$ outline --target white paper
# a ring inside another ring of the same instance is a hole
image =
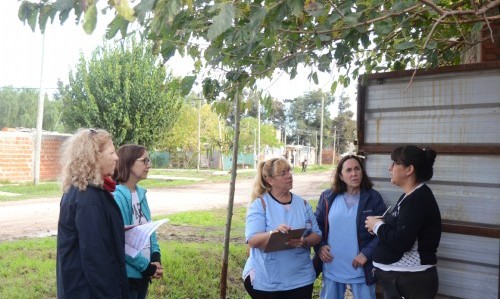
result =
[[[125,231],[125,253],[133,258],[137,256],[144,247],[154,231],[161,225],[168,222],[169,218],[147,223],[135,226]]]

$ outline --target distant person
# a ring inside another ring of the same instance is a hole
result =
[[[246,240],[250,248],[250,253],[243,272],[244,287],[253,299],[310,299],[312,295],[314,282],[316,277],[310,256],[310,248],[320,241],[321,234],[309,203],[299,196],[289,192],[293,187],[293,180],[290,163],[285,159],[281,158],[274,158],[259,164],[252,193],[252,201],[247,212],[245,234]],[[307,236],[297,239],[292,239],[289,244],[295,248],[267,253],[264,250],[273,232],[277,232],[285,234],[291,229],[295,229],[307,227],[310,232]]]
[[[62,166],[61,180],[64,193],[61,200],[58,225],[56,266],[57,286],[57,298],[61,299],[96,298],[128,298],[128,285],[126,272],[124,246],[125,245],[124,226],[120,210],[113,197],[112,193],[115,189],[115,183],[111,178],[118,160],[110,134],[104,130],[80,129],[63,143],[61,162]]]
[[[307,163],[308,163],[307,159],[304,159],[303,163],[302,161],[302,172],[305,173],[307,168]]]
[[[322,232],[322,241],[314,248],[321,261],[320,263],[323,274],[320,299],[344,299],[347,286],[349,283],[354,299],[376,299],[375,284],[376,280],[372,272],[373,268],[372,259],[374,249],[378,241],[377,237],[368,233],[363,225],[367,216],[382,215],[386,207],[380,194],[372,188],[373,185],[367,174],[359,157],[351,154],[342,158],[334,172],[332,186],[321,194],[315,214],[319,227]]]
[[[138,182],[147,178],[148,172],[151,167],[151,161],[145,147],[138,145],[129,144],[121,146],[117,152],[119,159],[115,173],[115,178],[118,184],[114,193],[115,199],[120,208],[123,219],[125,225],[137,225],[146,223],[151,221],[151,215],[146,196],[146,189],[137,185]],[[126,264],[129,286],[129,299],[143,299],[147,297],[148,286],[152,279],[157,279],[162,277],[163,273],[160,250],[155,231],[151,236],[143,250],[136,257],[126,256]]]
[[[432,191],[424,182],[429,181],[433,176],[433,166],[436,156],[436,152],[428,148],[422,149],[412,145],[395,148],[391,155],[392,162],[389,166],[391,177],[391,182],[402,189],[404,193],[400,197],[396,204],[384,218],[376,217],[368,217],[366,224],[367,230],[378,236],[379,242],[374,252],[374,265],[376,269],[375,273],[384,291],[385,299],[401,298],[412,299],[434,299],[438,291],[438,274],[436,268],[437,258],[436,253],[440,242],[441,232],[441,220],[440,211]]]

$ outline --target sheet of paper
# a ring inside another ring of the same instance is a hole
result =
[[[132,257],[136,257],[144,247],[154,231],[161,225],[168,222],[168,219],[164,219],[155,221],[135,226],[131,228],[126,227],[125,236],[125,253]]]

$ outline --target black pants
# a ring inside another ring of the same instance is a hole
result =
[[[284,291],[277,291],[269,292],[257,290],[253,289],[250,279],[250,275],[248,275],[244,282],[245,289],[252,299],[311,299],[313,290],[313,284],[298,288],[290,290]]]
[[[147,296],[148,287],[151,279],[147,278],[137,279],[133,278],[129,278],[128,280],[129,284],[129,299],[145,299]]]
[[[403,298],[408,299],[433,299],[437,294],[439,281],[436,266],[423,271],[414,272],[383,271],[379,269],[376,269],[375,274],[379,282],[383,289],[385,299],[399,299]]]

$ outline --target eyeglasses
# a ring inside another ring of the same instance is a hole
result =
[[[148,165],[153,162],[150,160],[151,159],[147,157],[145,158],[136,159],[136,161],[140,161],[144,163],[144,165]]]

